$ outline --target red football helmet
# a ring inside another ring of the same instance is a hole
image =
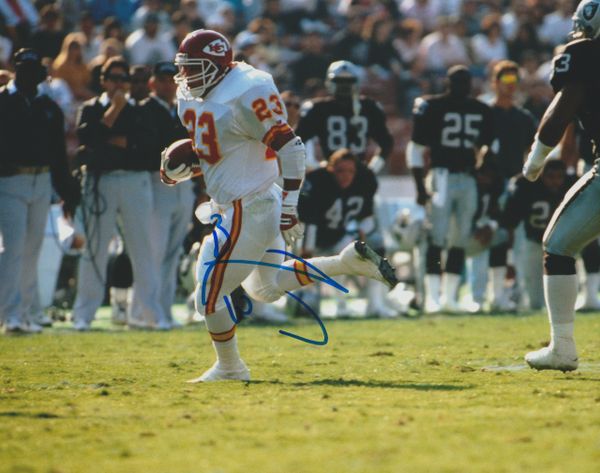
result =
[[[182,42],[175,59],[175,65],[179,67],[179,72],[174,78],[176,83],[195,97],[202,97],[210,87],[220,80],[227,71],[233,59],[233,55],[230,43],[223,35],[215,31],[202,29],[189,33]]]

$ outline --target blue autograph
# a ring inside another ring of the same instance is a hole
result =
[[[214,219],[215,227],[212,233],[214,245],[214,260],[205,263],[208,268],[203,277],[201,289],[201,301],[205,307],[207,303],[206,285],[211,274],[217,264],[243,264],[257,266],[265,266],[293,272],[297,272],[295,269],[281,265],[259,261],[245,260],[224,260],[220,258],[220,251],[217,230],[221,231],[226,239],[224,247],[231,244],[230,234],[225,227],[221,226],[222,218],[221,214],[213,214],[210,219]],[[301,262],[316,273],[301,272],[314,280],[323,282],[347,294],[348,290],[313,265],[301,258],[291,253],[282,250],[272,249],[267,249],[267,253],[281,254],[290,258]],[[294,339],[311,344],[318,345],[327,345],[329,338],[325,325],[317,313],[300,298],[287,290],[286,293],[304,307],[315,319],[321,328],[323,339],[319,340],[309,339],[285,330],[279,330],[279,333]],[[224,295],[223,298],[233,323],[237,324],[241,321],[236,317],[234,309],[229,296]],[[242,313],[245,317],[251,315],[252,311],[252,301],[246,296],[244,296],[247,307]]]

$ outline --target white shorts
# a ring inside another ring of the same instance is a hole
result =
[[[284,259],[283,251],[285,246],[280,230],[281,198],[281,189],[274,184],[269,189],[240,199],[227,206],[212,205],[215,212],[211,221],[217,221],[217,225],[211,234],[204,238],[200,251],[196,271],[197,280],[196,295],[196,308],[199,313],[209,315],[226,306],[225,298],[242,283],[249,295],[255,299],[267,302],[272,302],[284,294],[276,285],[277,272]],[[275,254],[267,250],[276,250]]]

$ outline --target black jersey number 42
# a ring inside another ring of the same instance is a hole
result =
[[[481,130],[476,125],[483,120],[481,114],[462,114],[454,112],[449,112],[444,115],[443,120],[444,127],[441,136],[441,145],[448,148],[473,148]]]

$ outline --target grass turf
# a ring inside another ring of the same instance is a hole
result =
[[[576,330],[582,364],[578,373],[535,372],[523,367],[522,354],[545,343],[549,329],[544,315],[526,316],[444,316],[417,320],[373,320],[325,321],[331,339],[325,347],[312,346],[280,335],[274,326],[245,325],[238,330],[242,354],[252,371],[253,381],[189,385],[183,381],[197,376],[214,362],[206,330],[192,327],[167,333],[133,332],[105,330],[81,334],[58,328],[38,336],[0,337],[0,472],[85,473],[273,472],[282,473],[311,472],[598,472],[600,463],[600,315],[578,316]],[[285,329],[309,337],[320,338],[318,325],[302,321]]]

